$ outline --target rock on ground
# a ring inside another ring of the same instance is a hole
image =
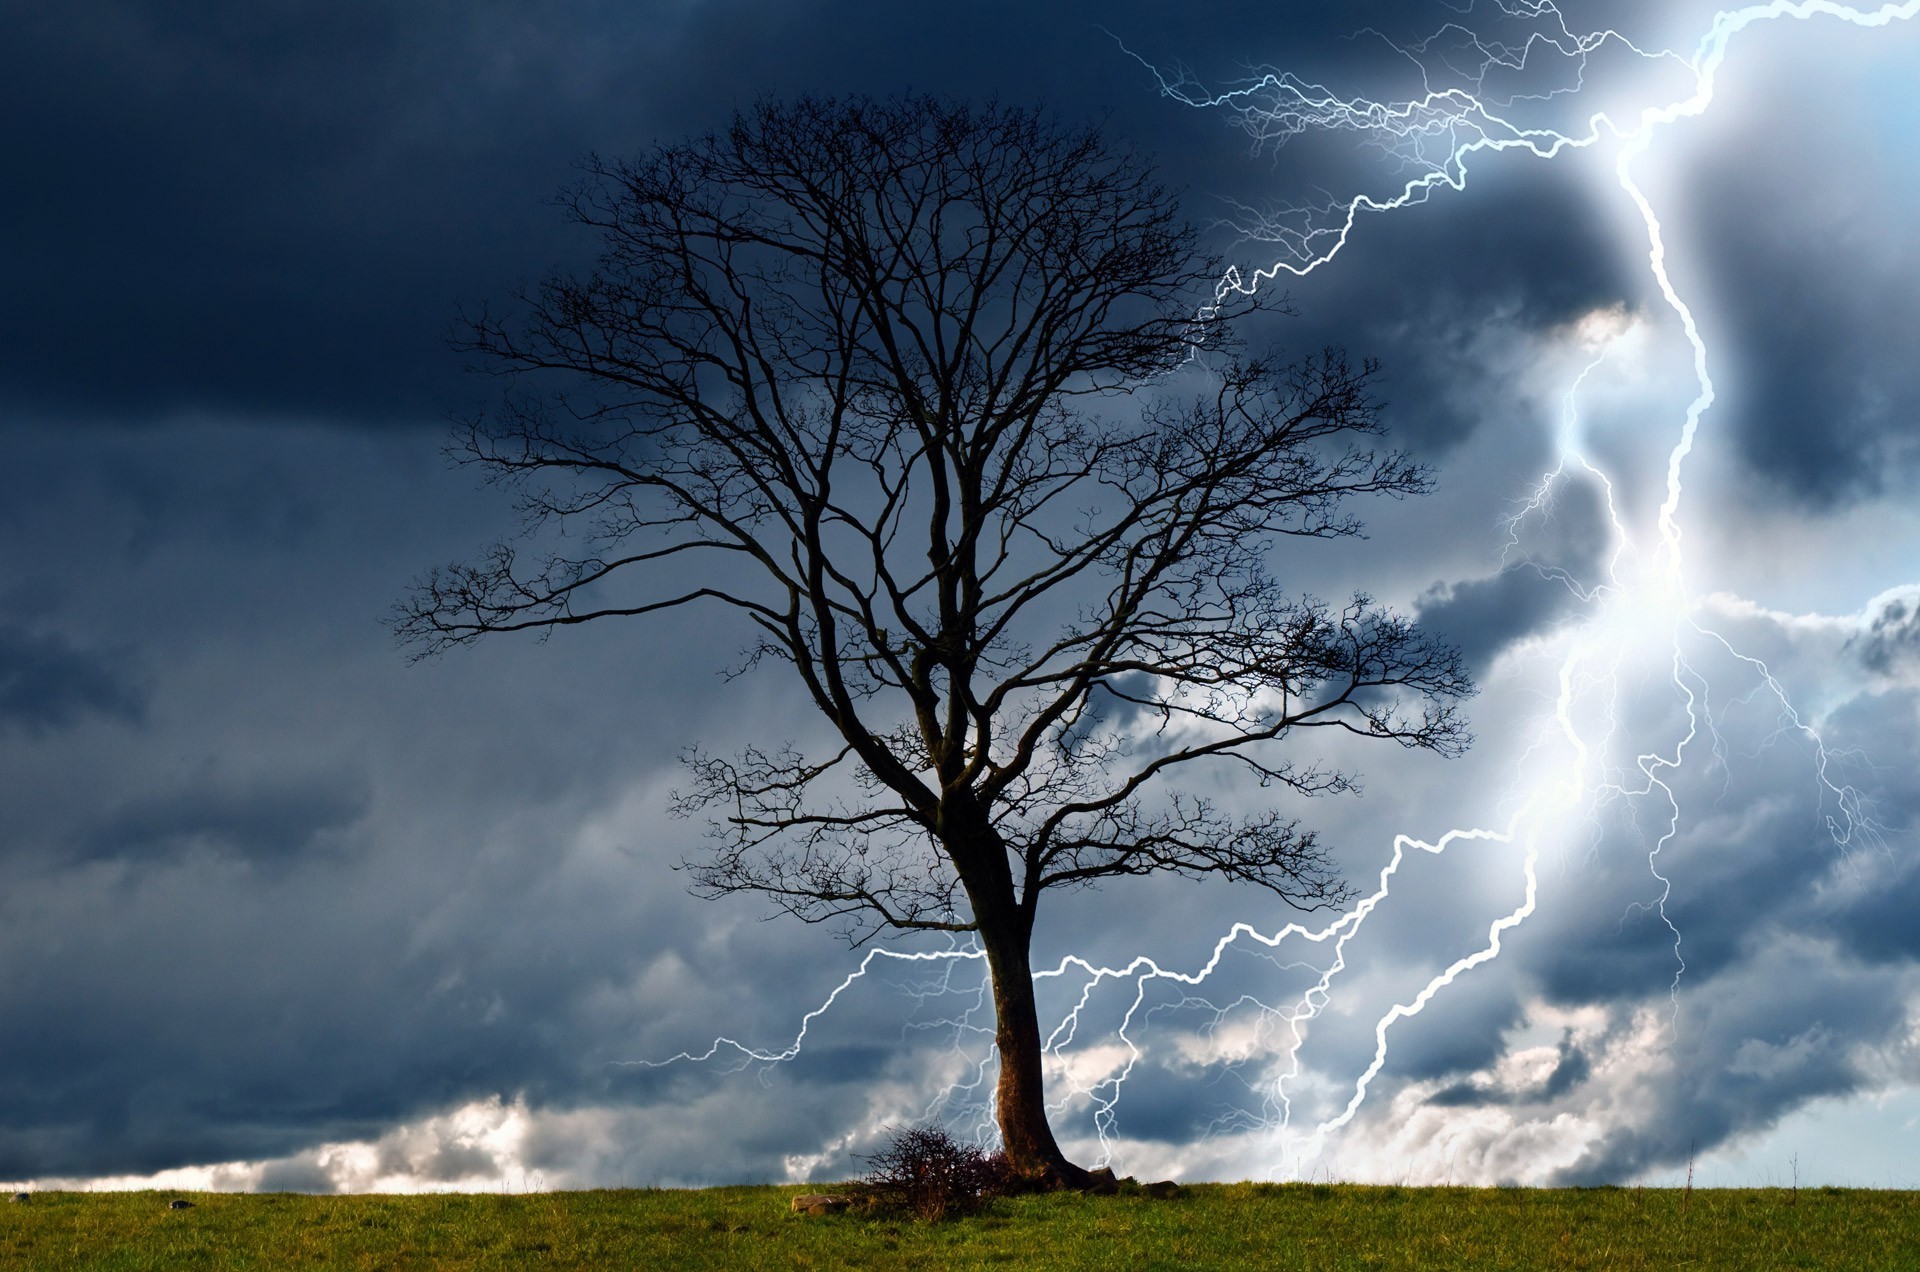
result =
[[[851,1203],[852,1199],[846,1196],[823,1194],[801,1194],[792,1199],[792,1210],[797,1213],[812,1215],[823,1215],[845,1211]]]

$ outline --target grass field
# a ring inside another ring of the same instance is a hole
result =
[[[571,1192],[526,1195],[352,1196],[192,1194],[190,1209],[169,1210],[165,1193],[46,1193],[0,1210],[0,1266],[37,1269],[450,1268],[1025,1268],[1143,1269],[1536,1268],[1920,1269],[1920,1193],[1870,1190],[1545,1190],[1234,1184],[1193,1186],[1174,1199],[1066,1195],[1002,1199],[981,1216],[933,1225],[846,1215],[810,1218],[790,1214],[791,1187]]]

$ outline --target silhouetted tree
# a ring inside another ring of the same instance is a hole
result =
[[[1312,795],[1349,789],[1347,774],[1280,744],[1301,730],[1332,729],[1448,753],[1466,744],[1452,701],[1471,689],[1455,654],[1360,594],[1337,606],[1290,593],[1270,571],[1276,543],[1358,534],[1349,496],[1425,492],[1429,477],[1403,454],[1374,448],[1381,424],[1372,363],[1354,368],[1335,350],[1293,363],[1240,355],[1225,324],[1263,302],[1233,293],[1204,324],[1193,318],[1221,275],[1148,162],[1102,135],[1031,110],[917,98],[761,103],[721,131],[621,162],[590,159],[563,207],[601,237],[598,268],[523,292],[512,314],[471,317],[462,343],[492,369],[553,377],[544,395],[519,380],[500,409],[457,430],[456,455],[517,491],[524,532],[567,530],[530,563],[510,544],[423,577],[393,623],[424,654],[496,633],[633,617],[708,601],[744,613],[759,633],[744,662],[787,665],[839,737],[829,754],[770,744],[729,759],[694,751],[680,807],[714,814],[714,849],[688,866],[700,895],[761,892],[804,921],[838,920],[856,943],[886,929],[973,933],[989,964],[997,1019],[997,1115],[1011,1169],[1039,1184],[1084,1182],[1056,1145],[1046,1115],[1030,946],[1046,891],[1163,871],[1256,883],[1307,909],[1347,897],[1315,835],[1278,810],[1241,819],[1172,780],[1203,761],[1237,763],[1254,782]]]

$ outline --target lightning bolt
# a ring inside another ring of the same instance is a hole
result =
[[[1616,494],[1619,482],[1587,449],[1578,409],[1579,393],[1608,363],[1606,351],[1589,361],[1565,392],[1557,460],[1508,519],[1505,563],[1522,553],[1523,523],[1551,513],[1557,490],[1572,480],[1590,481],[1602,496],[1612,546],[1599,581],[1589,583],[1556,566],[1533,566],[1576,596],[1586,617],[1568,628],[1551,711],[1523,762],[1545,752],[1548,774],[1502,802],[1512,808],[1499,828],[1457,828],[1429,841],[1401,833],[1372,888],[1349,909],[1317,927],[1295,922],[1272,932],[1236,922],[1190,971],[1167,967],[1143,954],[1111,967],[1071,954],[1034,977],[1067,988],[1044,1042],[1061,1095],[1049,1106],[1054,1115],[1084,1105],[1107,1162],[1112,1158],[1122,1090],[1144,1055],[1140,1035],[1162,1010],[1201,1010],[1215,1029],[1236,1012],[1252,1011],[1270,1065],[1259,1083],[1264,1114],[1216,1119],[1216,1127],[1265,1130],[1275,1137],[1273,1174],[1296,1177],[1359,1112],[1389,1057],[1391,1032],[1471,971],[1499,957],[1505,938],[1537,911],[1542,846],[1613,802],[1654,808],[1658,827],[1645,853],[1654,896],[1623,914],[1655,913],[1673,938],[1670,1030],[1679,1029],[1684,940],[1667,909],[1674,885],[1660,863],[1682,834],[1683,806],[1673,780],[1703,744],[1724,765],[1728,755],[1710,708],[1709,683],[1687,652],[1693,645],[1738,664],[1779,709],[1774,737],[1798,736],[1811,747],[1826,831],[1843,851],[1881,839],[1857,792],[1843,782],[1818,728],[1801,715],[1768,665],[1705,624],[1686,580],[1681,519],[1685,469],[1715,395],[1708,349],[1692,310],[1671,278],[1662,220],[1634,171],[1665,129],[1708,112],[1735,36],[1762,22],[1827,19],[1873,29],[1920,16],[1920,0],[1865,8],[1824,0],[1778,0],[1717,13],[1691,56],[1643,47],[1614,29],[1576,34],[1554,0],[1496,0],[1498,12],[1526,29],[1518,43],[1485,38],[1454,21],[1419,43],[1388,46],[1420,70],[1422,93],[1398,102],[1343,95],[1287,72],[1266,72],[1221,92],[1208,92],[1184,70],[1166,71],[1126,50],[1151,72],[1164,95],[1191,108],[1225,113],[1261,150],[1309,132],[1349,132],[1410,172],[1391,193],[1255,208],[1235,204],[1232,229],[1279,252],[1267,266],[1227,270],[1197,321],[1208,322],[1231,297],[1325,268],[1348,247],[1368,216],[1403,211],[1445,192],[1464,192],[1477,165],[1513,150],[1543,161],[1614,142],[1614,176],[1644,229],[1647,270],[1688,345],[1694,386],[1666,460],[1653,544],[1642,551]],[[1519,904],[1489,922],[1483,944],[1448,964],[1374,1022],[1372,1055],[1334,1111],[1303,1132],[1294,1131],[1294,1098],[1308,1026],[1331,1001],[1351,944],[1385,904],[1406,861],[1468,844],[1518,850],[1522,886]],[[950,1030],[956,1047],[983,1046],[966,1079],[939,1091],[925,1108],[930,1117],[971,1110],[978,1136],[990,1139],[991,1006],[977,946],[926,952],[873,949],[802,1021],[790,1044],[778,1049],[752,1047],[729,1038],[643,1066],[723,1060],[736,1066],[781,1064],[799,1054],[814,1023],[883,961],[939,969],[915,995],[923,1002],[956,995],[970,1003],[959,1014],[912,1026]],[[1526,126],[1513,118],[1518,103],[1565,105],[1585,90],[1592,59],[1609,48],[1685,78],[1681,94],[1626,119],[1597,110],[1576,130]],[[1619,722],[1623,672],[1650,647],[1659,650],[1685,723],[1678,736],[1651,746],[1626,745]],[[1307,984],[1278,1007],[1247,995],[1218,1007],[1201,994],[1232,952],[1251,951]],[[1090,1011],[1107,986],[1129,987],[1112,1036],[1124,1057],[1101,1072],[1079,1075],[1073,1059]],[[1535,91],[1497,97],[1486,88],[1493,74],[1559,77]],[[1306,945],[1322,951],[1318,962],[1281,961],[1281,951]],[[1607,759],[1624,745],[1633,758],[1621,765]],[[1180,996],[1153,1003],[1156,986]],[[954,979],[971,965],[969,985]]]
[[[1572,716],[1585,664],[1605,646],[1577,645],[1562,666],[1555,717],[1570,748],[1574,806],[1611,795],[1631,799],[1657,793],[1666,810],[1666,824],[1647,854],[1649,872],[1660,887],[1652,906],[1672,935],[1676,968],[1670,990],[1676,1029],[1683,971],[1682,934],[1666,912],[1673,885],[1657,862],[1680,832],[1681,803],[1666,775],[1681,768],[1703,727],[1704,680],[1689,664],[1677,632],[1683,628],[1712,641],[1753,671],[1779,703],[1787,725],[1810,740],[1817,758],[1818,780],[1841,814],[1827,819],[1828,831],[1843,848],[1871,827],[1856,792],[1834,780],[1825,741],[1800,716],[1767,666],[1700,624],[1685,584],[1679,511],[1683,497],[1683,471],[1716,393],[1696,316],[1672,280],[1661,218],[1634,174],[1634,162],[1651,148],[1660,130],[1708,110],[1733,37],[1758,22],[1830,16],[1866,28],[1914,18],[1920,3],[1889,4],[1870,11],[1825,0],[1776,1],[1718,13],[1687,66],[1693,91],[1663,107],[1645,108],[1631,127],[1597,111],[1582,134],[1522,127],[1505,116],[1508,106],[1469,88],[1432,89],[1412,100],[1394,103],[1342,97],[1287,73],[1269,73],[1220,95],[1195,94],[1190,79],[1171,79],[1149,64],[1165,94],[1196,108],[1229,110],[1258,144],[1276,143],[1306,130],[1351,130],[1382,138],[1387,151],[1420,170],[1389,198],[1355,195],[1343,205],[1293,206],[1243,222],[1242,234],[1283,247],[1287,254],[1249,275],[1230,269],[1216,291],[1216,306],[1234,292],[1249,293],[1285,274],[1304,276],[1329,263],[1347,246],[1362,213],[1384,213],[1423,203],[1438,189],[1465,190],[1470,167],[1480,154],[1519,149],[1543,160],[1617,138],[1616,176],[1646,230],[1648,268],[1665,304],[1676,315],[1691,353],[1696,388],[1666,462],[1665,497],[1658,510],[1656,569],[1624,580],[1620,561],[1631,540],[1613,496],[1614,482],[1577,446],[1576,392],[1604,358],[1588,364],[1569,391],[1560,466],[1542,480],[1523,512],[1544,508],[1557,477],[1574,465],[1600,480],[1616,545],[1606,584],[1591,593],[1565,578],[1581,598],[1672,617],[1671,682],[1683,698],[1687,728],[1669,750],[1642,751],[1633,762],[1642,783],[1601,782],[1587,793],[1581,778],[1591,752]],[[1502,936],[1532,914],[1537,901],[1537,836],[1548,810],[1535,802],[1522,809],[1500,839],[1525,835],[1525,901],[1492,924],[1486,946],[1441,970],[1409,1001],[1395,1004],[1375,1025],[1375,1053],[1340,1112],[1317,1125],[1286,1157],[1311,1160],[1329,1135],[1353,1119],[1386,1059],[1391,1026],[1419,1012],[1459,975],[1499,955]],[[1426,72],[1423,55],[1447,35],[1460,35],[1480,58],[1473,87],[1481,88],[1491,67],[1524,72],[1535,52],[1548,47],[1572,65],[1572,84],[1544,96],[1580,91],[1590,55],[1613,42],[1650,61],[1678,61],[1673,51],[1648,51],[1613,29],[1575,37],[1553,0],[1499,4],[1507,17],[1550,22],[1518,48],[1484,41],[1459,24],[1449,24],[1427,41],[1400,50]],[[1297,1051],[1277,1087],[1297,1075]],[[1430,147],[1442,137],[1448,143],[1436,161]]]

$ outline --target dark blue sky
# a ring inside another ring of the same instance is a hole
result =
[[[447,419],[498,392],[446,345],[456,314],[594,250],[547,202],[588,152],[620,155],[713,126],[763,94],[921,91],[1042,103],[1156,153],[1196,220],[1397,190],[1418,168],[1345,130],[1256,151],[1228,114],[1172,101],[1134,54],[1218,89],[1280,66],[1341,96],[1397,101],[1465,81],[1471,50],[1443,26],[1466,21],[1517,48],[1552,25],[1434,3],[1152,5],[616,4],[0,4],[0,100],[10,175],[0,217],[0,869],[0,1180],[99,1179],[187,1168],[222,1186],[306,1187],[699,1182],[838,1171],[881,1125],[919,1114],[961,1072],[949,1030],[902,1028],[949,1012],[861,982],[783,1069],[628,1068],[726,1035],[778,1051],[858,956],[747,901],[697,902],[673,870],[700,832],[665,812],[677,754],[817,730],[779,676],[719,677],[745,635],[706,615],[489,645],[409,667],[379,622],[418,571],[479,549],[506,527],[506,504],[440,460]],[[1370,919],[1301,1055],[1311,1078],[1291,1141],[1257,1133],[1287,1030],[1274,1016],[1232,1015],[1205,1051],[1197,1018],[1170,1007],[1117,1108],[1118,1165],[1158,1175],[1260,1175],[1339,1109],[1374,1053],[1374,1027],[1521,903],[1526,842],[1538,852],[1539,901],[1502,952],[1403,1023],[1355,1121],[1316,1140],[1321,1169],[1366,1178],[1447,1168],[1456,1181],[1657,1179],[1698,1150],[1733,1183],[1755,1182],[1784,1133],[1824,1177],[1879,1184],[1920,1105],[1912,815],[1920,803],[1919,445],[1911,85],[1920,74],[1920,21],[1869,31],[1828,20],[1755,26],[1730,42],[1708,111],[1664,130],[1634,169],[1663,222],[1675,288],[1696,308],[1717,393],[1686,467],[1684,598],[1656,588],[1667,459],[1696,388],[1684,333],[1648,269],[1645,224],[1617,180],[1613,140],[1548,162],[1516,152],[1477,156],[1466,189],[1360,221],[1339,257],[1288,286],[1300,315],[1263,333],[1299,351],[1334,342],[1384,361],[1394,438],[1437,466],[1438,494],[1374,512],[1372,539],[1278,563],[1306,591],[1365,587],[1458,640],[1484,682],[1467,760],[1358,755],[1368,793],[1310,811],[1368,890],[1403,832],[1428,839],[1537,808],[1529,841],[1410,854],[1403,888]],[[1566,5],[1569,31],[1618,30],[1680,58],[1644,63],[1612,43],[1578,77],[1540,43],[1524,75],[1486,80],[1514,122],[1584,131],[1588,114],[1683,100],[1711,6]],[[1040,941],[1040,954],[1193,966],[1236,919],[1273,931],[1295,916],[1229,889],[1166,883],[1075,897]],[[1294,1002],[1301,985],[1238,947],[1215,997]],[[1551,712],[1568,666],[1592,766],[1571,762]],[[1065,1072],[1096,1082],[1116,1047],[1121,996]],[[1084,1157],[1101,1151],[1083,1103],[1060,1120]],[[1220,227],[1215,245],[1251,268],[1276,256]],[[1555,465],[1568,466],[1551,508],[1527,500]]]

